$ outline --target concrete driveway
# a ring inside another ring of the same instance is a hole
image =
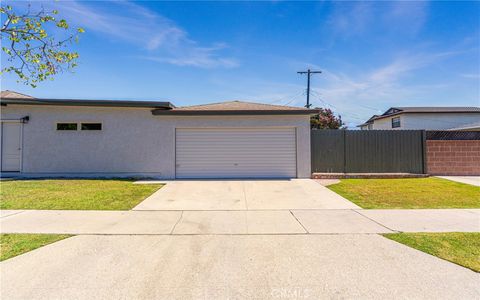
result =
[[[312,180],[264,180],[259,181],[172,181],[136,207],[137,211],[0,211],[0,228],[2,232],[45,233],[70,233],[79,235],[48,245],[0,263],[0,294],[3,299],[258,299],[405,298],[480,299],[480,274],[392,241],[376,234],[395,230],[418,231],[478,231],[479,210],[363,210]]]
[[[301,209],[355,209],[359,207],[311,179],[292,179],[290,180],[208,180],[174,181],[170,182],[164,187],[146,199],[134,208],[134,210],[278,210]]]
[[[3,299],[330,299],[334,298],[403,299],[417,298],[432,299],[478,299],[480,295],[479,274],[456,265],[402,245],[377,235],[262,235],[258,236],[218,235],[164,236],[86,236],[73,237],[5,261],[1,263],[1,293]]]

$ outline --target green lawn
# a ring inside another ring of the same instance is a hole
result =
[[[363,208],[372,209],[398,209],[421,208],[480,208],[480,187],[451,181],[438,178],[432,177],[428,178],[388,179],[343,179],[340,183],[328,186],[328,188]]]
[[[4,181],[0,182],[0,209],[44,209],[73,210],[128,210],[132,208],[161,187],[161,184],[134,184],[128,180],[17,180],[13,181]]]
[[[466,233],[453,232],[449,233],[410,233],[384,234],[384,236],[390,239],[427,253],[463,266],[473,270],[473,271],[480,272],[480,233]]]
[[[70,237],[71,235],[42,234],[41,234],[0,234],[0,261],[2,261],[10,258],[27,252],[46,245],[50,244],[63,239]]]

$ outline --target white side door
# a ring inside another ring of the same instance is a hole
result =
[[[22,144],[22,123],[18,122],[2,122],[1,151],[1,171],[10,172],[18,172],[21,170]]]

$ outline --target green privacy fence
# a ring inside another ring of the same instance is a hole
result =
[[[325,173],[413,173],[420,174],[425,173],[425,131],[421,130],[367,130],[363,131],[335,130],[311,130],[311,137],[312,172]]]

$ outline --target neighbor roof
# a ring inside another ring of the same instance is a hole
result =
[[[480,107],[390,107],[386,112],[381,115],[374,115],[368,119],[365,123],[357,126],[358,127],[366,125],[373,122],[375,120],[384,118],[404,113],[480,113]]]
[[[16,92],[14,91],[6,90],[0,92],[0,98],[21,99],[35,99],[34,97]]]
[[[318,113],[318,110],[299,107],[277,105],[239,101],[229,101],[227,102],[213,103],[209,104],[178,107],[168,111],[153,111],[153,115],[245,115],[252,114],[256,115],[279,114],[287,115],[288,114],[313,114]]]
[[[374,115],[368,119],[365,123],[358,125],[356,126],[359,127],[360,127],[371,124],[373,123],[374,119],[378,117],[378,115]]]
[[[42,99],[7,90],[0,93],[0,101],[1,105],[15,104],[26,105],[45,105],[68,106],[89,106],[112,107],[137,107],[141,108],[166,109],[171,109],[175,107],[172,103],[165,101],[142,101],[120,100],[95,100],[73,99]]]
[[[444,113],[465,112],[480,112],[480,107],[391,107],[394,109],[400,110],[401,112],[408,113],[435,113],[439,112]]]

